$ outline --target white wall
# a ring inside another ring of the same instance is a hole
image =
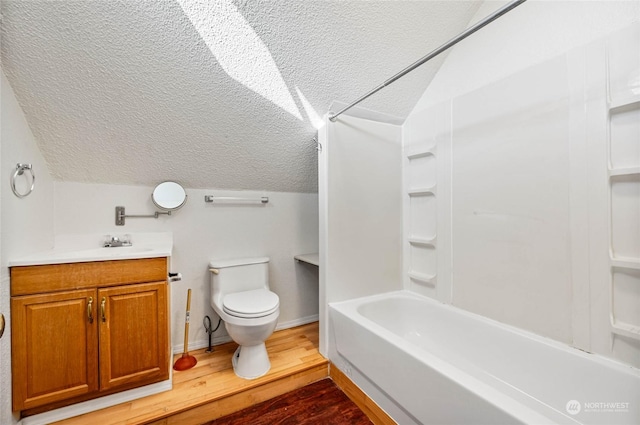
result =
[[[581,46],[640,20],[640,2],[635,0],[571,1],[529,0],[463,41],[452,49],[435,77],[414,108],[410,118],[423,109],[501,79],[516,72],[559,55],[577,46]],[[470,25],[480,20],[508,2],[509,1],[485,1],[470,21]]]
[[[420,291],[465,309],[640,367],[639,341],[613,331],[614,313],[628,321],[637,320],[639,292],[631,287],[638,273],[621,273],[610,267],[610,230],[628,247],[640,246],[639,236],[619,228],[637,229],[639,218],[632,212],[638,203],[637,180],[621,184],[608,178],[610,144],[620,143],[626,159],[639,156],[632,144],[640,135],[635,113],[616,115],[609,123],[608,101],[631,95],[627,85],[640,77],[640,51],[638,29],[627,28],[640,20],[640,2],[528,2],[463,42],[452,51],[440,71],[404,125],[405,151],[426,140],[435,140],[438,196],[442,189],[451,196],[438,203],[438,245],[443,238],[452,244],[444,249],[438,246],[438,265],[447,264],[452,273],[437,277],[450,287],[450,299],[434,291]],[[486,2],[473,20],[481,18],[502,3]],[[610,32],[624,28],[623,35],[603,40]],[[610,202],[614,202],[613,227],[609,223]],[[614,142],[610,127],[626,142]],[[620,281],[610,293],[610,277]]]
[[[329,233],[327,259],[327,283],[331,289],[328,298],[328,303],[388,291],[399,286],[401,232],[401,209],[399,205],[400,171],[400,127],[347,116],[328,126],[329,138],[327,149],[329,155],[328,189],[329,203],[328,229]]]
[[[453,303],[461,307],[535,332],[567,343],[571,342],[571,295],[572,291],[569,223],[570,145],[567,73],[565,62],[562,58],[532,68],[455,99],[452,111],[452,229]]]
[[[570,146],[567,71],[563,58],[521,72],[456,98],[448,103],[433,106],[422,111],[419,119],[413,118],[405,124],[405,153],[414,152],[422,140],[432,141],[435,158],[429,163],[421,164],[412,159],[405,166],[406,189],[410,188],[412,176],[419,175],[417,168],[433,169],[431,179],[437,179],[436,206],[418,215],[413,204],[405,203],[405,217],[410,216],[406,237],[409,242],[415,228],[427,228],[438,233],[431,268],[437,264],[437,277],[431,285],[421,285],[405,277],[406,288],[477,313],[566,342],[571,342],[571,259],[569,253],[569,152]],[[431,266],[409,255],[404,266],[408,276],[412,270]],[[416,249],[408,242],[405,249]]]
[[[53,225],[53,183],[44,160],[40,152],[22,111],[3,72],[1,76],[0,89],[1,104],[0,131],[1,146],[0,151],[1,200],[0,237],[0,310],[7,320],[5,333],[0,342],[0,423],[9,424],[16,420],[11,413],[10,318],[10,291],[8,263],[9,259],[40,250],[45,250],[52,247],[54,238]],[[9,185],[9,177],[14,173],[17,162],[32,163],[37,180],[33,193],[25,198],[16,198]]]
[[[175,352],[182,349],[187,288],[193,288],[191,312],[190,349],[207,346],[208,338],[201,324],[204,315],[210,315],[215,326],[217,318],[210,306],[208,262],[212,259],[251,256],[270,256],[270,285],[280,298],[279,328],[318,320],[318,267],[294,262],[293,255],[318,252],[318,194],[268,192],[252,193],[187,189],[189,199],[186,205],[170,217],[162,216],[158,219],[127,219],[126,226],[114,226],[115,206],[124,205],[128,214],[146,214],[154,211],[150,197],[153,187],[87,184],[52,181],[45,162],[7,80],[2,73],[1,90],[1,127],[0,174],[4,176],[1,189],[0,309],[7,319],[7,330],[0,341],[0,424],[10,424],[16,421],[11,412],[10,336],[9,275],[7,265],[9,260],[52,248],[56,236],[80,234],[120,234],[142,232],[172,232],[174,240],[172,270],[183,273],[183,281],[171,284],[171,329]],[[34,193],[23,199],[17,199],[7,184],[17,162],[32,163],[37,179]],[[203,195],[269,196],[270,202],[266,205],[219,205],[205,204]],[[215,342],[228,340],[222,325],[215,335]]]
[[[328,303],[400,289],[401,285],[402,210],[401,205],[401,126],[347,115],[342,115],[334,124],[326,119],[326,125],[320,132],[321,153],[319,159],[320,174],[321,242],[320,250],[322,295],[321,303],[326,310]],[[326,327],[328,319],[325,312],[321,312],[321,350],[326,356],[329,332]]]
[[[150,197],[153,187],[55,182],[55,235],[82,234],[103,234],[120,235],[139,232],[172,232],[174,241],[171,270],[183,273],[183,281],[171,284],[171,324],[174,350],[181,351],[184,332],[184,313],[187,289],[192,288],[190,349],[202,347],[208,343],[202,324],[203,317],[209,314],[215,327],[217,317],[210,306],[210,286],[208,264],[212,258],[226,258],[268,256],[270,260],[270,286],[280,297],[279,327],[286,327],[318,320],[318,271],[316,267],[294,261],[293,255],[318,252],[318,194],[267,192],[235,192],[215,190],[187,189],[188,200],[185,206],[168,217],[150,218],[128,218],[124,226],[114,226],[115,206],[125,206],[127,214],[148,214],[155,211]],[[269,196],[269,204],[213,204],[204,202],[204,195],[231,196]],[[215,335],[217,341],[227,334],[222,325]]]

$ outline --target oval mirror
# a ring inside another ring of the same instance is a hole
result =
[[[152,200],[156,207],[166,211],[176,210],[182,207],[186,202],[187,197],[186,192],[180,184],[170,181],[169,181],[158,184],[152,194]]]

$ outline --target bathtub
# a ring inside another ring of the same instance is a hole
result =
[[[340,361],[353,367],[409,418],[419,424],[605,424],[640,424],[640,371],[559,343],[435,301],[407,291],[400,291],[330,304],[329,312],[337,352],[341,357]]]

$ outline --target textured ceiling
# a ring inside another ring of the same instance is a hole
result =
[[[315,125],[334,99],[349,103],[462,30],[479,6],[479,1],[350,1],[276,0],[272,1],[182,0],[70,1],[2,0],[2,66],[16,94],[54,178],[65,181],[151,185],[172,178],[188,187],[303,192],[317,191]],[[361,106],[405,118],[435,74],[444,58],[438,58],[364,102]]]

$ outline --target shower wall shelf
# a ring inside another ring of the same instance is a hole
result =
[[[436,164],[436,148],[433,139],[426,142],[422,140],[417,143],[407,147],[404,153],[404,189],[409,198],[405,204],[406,211],[405,215],[408,225],[404,238],[406,284],[408,288],[415,289],[427,295],[432,295],[437,283],[437,258],[436,211],[435,204],[437,195]]]
[[[627,323],[621,322],[614,322],[611,326],[613,333],[636,340],[640,340],[640,327],[631,325]]]
[[[640,235],[637,231],[640,227],[640,216],[635,212],[640,210],[640,157],[637,143],[640,132],[640,93],[626,94],[617,97],[612,96],[610,83],[607,88],[607,97],[612,100],[608,102],[607,145],[609,167],[608,171],[609,227],[609,315],[609,328],[612,335],[640,341],[640,316],[636,313],[640,307]],[[617,75],[613,62],[608,62],[608,75]]]
[[[614,268],[630,269],[635,270],[640,270],[640,260],[634,259],[627,259],[611,258],[611,266]]]
[[[436,239],[435,237],[431,238],[427,238],[409,237],[408,240],[409,244],[416,246],[427,246],[436,247]]]
[[[411,152],[406,154],[407,158],[410,160],[416,159],[428,156],[434,156],[435,158],[435,150],[434,148],[430,148],[426,149],[424,148],[420,148],[422,149],[415,149],[415,150]]]
[[[436,275],[429,275],[421,273],[410,271],[409,270],[408,275],[408,276],[413,280],[423,283],[434,285],[436,284]]]
[[[609,172],[609,176],[612,177],[625,176],[629,176],[640,175],[640,167],[623,167],[625,168],[620,168],[610,169]]]
[[[640,94],[634,95],[626,97],[613,100],[609,103],[609,110],[612,112],[620,110],[629,108],[630,109],[640,107]]]
[[[433,187],[423,188],[417,188],[409,189],[407,192],[409,196],[423,196],[436,195],[436,190],[435,186],[431,186]]]

